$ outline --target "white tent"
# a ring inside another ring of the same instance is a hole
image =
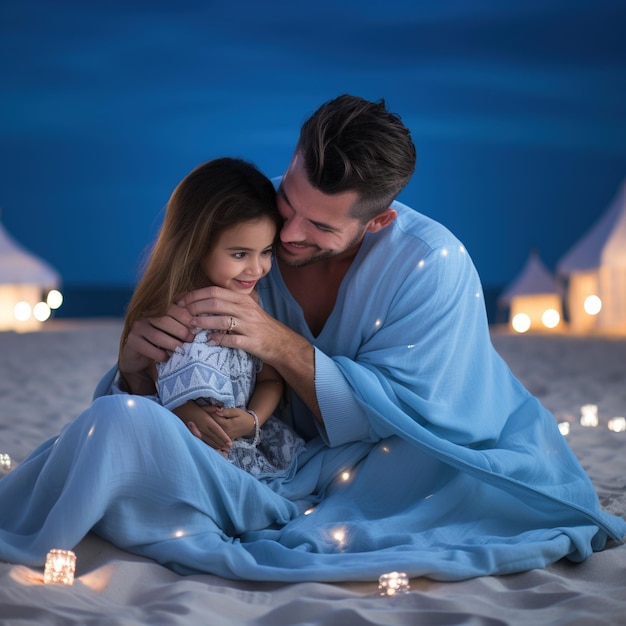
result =
[[[592,227],[562,258],[557,265],[557,275],[567,282],[567,308],[572,330],[586,332],[594,329],[613,332],[626,333],[626,182],[625,180],[606,211]],[[602,307],[597,314],[590,314],[589,304],[594,301]]]
[[[33,313],[35,306],[42,301],[47,292],[58,287],[60,283],[60,274],[46,262],[29,252],[21,246],[9,235],[0,221],[0,331],[9,330],[27,331],[37,329],[41,322],[37,320]],[[21,312],[16,318],[16,305]]]
[[[537,250],[532,250],[522,270],[498,298],[499,307],[510,309],[509,316],[509,323],[514,330],[545,330],[555,328],[559,326],[563,317],[562,312],[562,293],[555,278],[543,263]],[[520,327],[522,316],[526,323]]]

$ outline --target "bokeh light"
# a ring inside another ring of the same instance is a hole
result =
[[[517,313],[513,318],[511,323],[512,327],[516,332],[520,333],[524,333],[528,331],[530,327],[531,323],[531,319],[527,314],[523,313]]]
[[[16,303],[13,310],[15,319],[23,322],[28,320],[31,316],[32,311],[29,303],[25,301],[21,301]]]
[[[602,306],[602,302],[600,298],[596,295],[589,295],[584,301],[583,307],[586,313],[590,315],[597,315],[601,310]]]

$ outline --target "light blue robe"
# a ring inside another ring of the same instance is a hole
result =
[[[334,310],[318,338],[310,334],[299,308],[285,288],[276,266],[260,287],[266,310],[310,340],[316,348],[316,389],[326,428],[320,433],[308,409],[293,395],[283,418],[309,441],[294,473],[281,479],[257,480],[234,466],[189,433],[178,419],[150,399],[122,394],[108,395],[114,371],[102,380],[92,406],[0,481],[0,559],[40,566],[50,547],[73,548],[90,529],[131,552],[152,558],[180,573],[207,572],[235,579],[290,581],[374,580],[391,569],[442,580],[511,573],[545,566],[565,556],[578,562],[626,535],[626,521],[601,511],[595,490],[558,429],[554,417],[516,380],[491,345],[480,281],[466,250],[444,227],[397,203],[399,218],[377,234],[369,233],[341,286]]]

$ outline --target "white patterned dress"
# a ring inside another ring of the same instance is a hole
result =
[[[207,340],[208,331],[202,330],[196,334],[193,342],[187,343],[173,353],[167,362],[157,364],[158,375],[157,384],[159,398],[162,405],[171,410],[191,400],[201,404],[246,409],[256,381],[256,375],[263,365],[259,359],[240,349],[220,346]],[[285,475],[294,464],[296,456],[304,448],[304,442],[288,425],[272,415],[260,429],[258,443],[254,437],[244,437],[234,440],[228,455],[228,460],[242,469],[256,476],[274,476]]]

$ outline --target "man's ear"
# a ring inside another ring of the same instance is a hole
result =
[[[377,232],[388,226],[390,224],[396,219],[397,215],[397,211],[393,208],[389,207],[370,221],[366,227],[366,231],[371,232]]]

